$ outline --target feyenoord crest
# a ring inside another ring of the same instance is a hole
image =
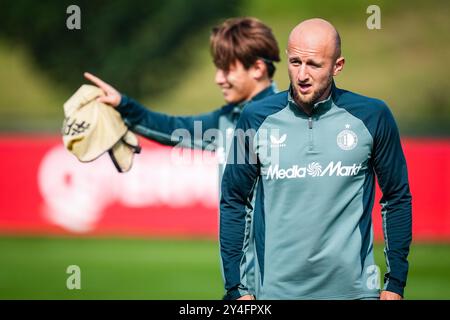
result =
[[[350,125],[348,124],[344,126],[346,127],[346,129],[340,132],[337,136],[337,143],[339,147],[343,150],[351,150],[355,148],[357,144],[358,140],[358,138],[356,134],[351,130],[350,129]]]

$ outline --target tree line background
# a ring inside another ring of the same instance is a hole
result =
[[[391,108],[399,123],[403,135],[446,136],[450,135],[450,90],[445,62],[450,54],[449,23],[450,2],[443,0],[424,2],[417,0],[344,1],[275,0],[138,0],[56,1],[4,0],[2,4],[0,24],[0,132],[34,131],[57,132],[62,122],[62,105],[84,81],[82,75],[85,70],[100,76],[123,92],[139,100],[152,109],[173,114],[189,114],[207,111],[220,106],[223,102],[220,92],[214,84],[214,69],[209,52],[209,34],[212,27],[231,16],[255,16],[271,26],[279,42],[282,60],[278,65],[275,80],[280,90],[287,89],[288,81],[284,52],[289,31],[301,20],[313,17],[323,17],[335,24],[341,34],[346,65],[344,71],[336,80],[340,87],[385,100]],[[81,30],[68,30],[66,26],[67,6],[77,4],[81,10]],[[381,9],[381,30],[369,30],[366,25],[368,5],[377,4]]]

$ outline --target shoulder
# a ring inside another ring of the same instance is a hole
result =
[[[235,107],[235,104],[226,104],[213,111],[214,112],[216,112],[222,115],[225,115],[231,113]]]
[[[373,136],[380,128],[391,127],[396,127],[394,118],[387,104],[383,101],[379,99],[369,97],[349,91],[337,88],[333,94],[333,102],[337,107],[345,109],[348,112],[362,121]]]
[[[252,127],[256,129],[266,118],[275,113],[278,112],[286,107],[288,103],[288,91],[285,91],[272,95],[257,101],[252,102],[245,106],[241,115],[241,119],[250,122]]]
[[[333,97],[333,102],[339,107],[356,112],[361,112],[373,114],[380,114],[384,113],[389,110],[387,104],[382,100],[366,96],[353,92],[341,89],[336,89],[335,93]]]
[[[262,99],[252,102],[246,105],[243,112],[253,113],[255,112],[263,114],[269,114],[274,111],[278,111],[278,110],[283,108],[287,105],[288,95],[288,91],[284,91],[266,97]]]

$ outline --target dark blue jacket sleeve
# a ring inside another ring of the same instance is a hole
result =
[[[377,127],[374,139],[373,152],[373,163],[378,182],[382,191],[383,195],[380,202],[382,207],[383,228],[385,241],[385,255],[387,266],[387,272],[385,275],[385,285],[384,290],[392,291],[403,296],[405,286],[408,272],[408,263],[407,259],[412,238],[412,206],[411,202],[412,198],[410,193],[406,163],[401,144],[399,133],[394,119],[388,108],[384,105],[381,110],[382,114],[378,119]]]
[[[244,256],[244,242],[246,209],[250,204],[250,199],[259,176],[259,165],[253,149],[253,140],[255,133],[249,124],[247,113],[244,109],[236,128],[233,141],[228,158],[222,181],[220,208],[220,248],[225,284],[226,294],[224,298],[232,300],[249,293],[243,280],[245,270],[241,269],[241,262]]]
[[[186,147],[206,149],[214,148],[214,141],[209,141],[203,138],[206,130],[213,129],[218,129],[219,118],[223,109],[219,109],[212,112],[194,116],[172,116],[152,111],[148,109],[129,97],[123,95],[119,105],[116,109],[121,115],[126,125],[134,132],[147,138],[166,145],[176,145]],[[206,135],[210,137],[215,135]]]

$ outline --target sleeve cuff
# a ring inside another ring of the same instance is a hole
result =
[[[238,289],[239,288],[235,288],[228,291],[223,298],[223,300],[236,300],[242,296],[246,295],[250,295],[250,293],[248,292],[243,291]]]
[[[121,95],[121,100],[119,104],[116,108],[117,111],[123,116],[129,103],[129,99],[130,100],[126,95]]]
[[[403,298],[405,284],[401,282],[396,279],[392,278],[388,278],[386,281],[385,285],[383,290],[393,292],[398,294],[402,296]]]

